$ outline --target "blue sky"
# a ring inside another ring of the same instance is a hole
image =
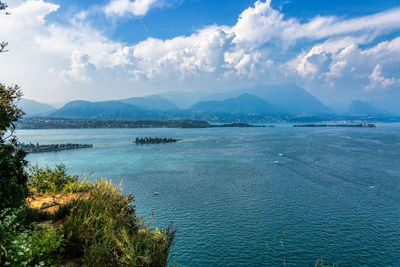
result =
[[[26,98],[47,102],[63,102],[75,99],[98,100],[113,99],[172,91],[200,91],[207,93],[257,85],[294,82],[303,87],[327,104],[335,107],[346,106],[351,100],[358,99],[369,101],[378,106],[395,110],[400,96],[400,4],[398,0],[346,0],[325,1],[315,0],[265,0],[259,1],[239,0],[108,0],[16,0],[8,1],[10,16],[0,15],[0,39],[9,41],[10,52],[0,56],[0,70],[3,82],[21,84]]]
[[[152,9],[145,16],[121,18],[115,23],[110,24],[109,20],[105,19],[103,14],[97,14],[92,19],[99,23],[103,29],[106,28],[107,35],[111,38],[130,43],[135,43],[150,37],[166,39],[181,35],[190,35],[194,31],[208,25],[216,24],[221,25],[234,25],[239,15],[247,8],[254,4],[255,0],[181,0],[169,0],[170,6]],[[271,2],[271,6],[276,9],[281,10],[286,16],[298,18],[300,20],[306,21],[318,15],[334,15],[348,18],[372,14],[396,7],[400,5],[398,0],[388,0],[384,1],[368,0],[343,0],[327,1],[305,0],[277,0]],[[65,22],[73,13],[89,9],[95,6],[105,6],[110,1],[104,0],[100,1],[92,0],[57,0],[51,2],[60,6],[59,11],[53,14],[48,17],[49,21]]]

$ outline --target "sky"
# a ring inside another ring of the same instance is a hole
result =
[[[10,15],[0,14],[0,40],[9,42],[8,52],[0,54],[0,81],[7,84],[17,84],[21,86],[26,98],[48,103],[64,103],[71,100],[81,99],[93,101],[148,95],[172,91],[184,92],[199,91],[205,94],[266,84],[296,83],[330,106],[340,108],[357,99],[368,101],[376,106],[400,113],[400,0],[259,0],[88,0],[8,0]]]

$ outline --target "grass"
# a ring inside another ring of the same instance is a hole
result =
[[[81,257],[84,264],[94,266],[102,264],[108,265],[127,266],[165,266],[169,259],[168,254],[174,238],[175,232],[168,228],[164,230],[157,228],[153,230],[143,223],[141,219],[136,217],[133,202],[133,197],[129,195],[121,196],[121,189],[113,184],[105,180],[99,180],[91,190],[89,198],[76,200],[62,208],[54,215],[61,218],[60,213],[64,214],[67,213],[64,223],[64,234],[70,237],[67,246],[67,250],[71,253],[71,257]]]

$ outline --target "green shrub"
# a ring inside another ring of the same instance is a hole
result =
[[[64,222],[64,235],[69,237],[69,241],[67,245],[67,252],[72,253],[71,257],[81,257],[83,266],[109,266],[113,265],[122,266],[165,266],[169,259],[168,254],[173,241],[175,232],[168,228],[164,230],[155,229],[151,230],[146,226],[142,222],[135,214],[133,202],[133,198],[129,195],[123,196],[120,189],[111,183],[100,179],[90,191],[88,198],[82,198],[74,201],[59,209],[55,216],[60,218],[60,214],[66,214]]]
[[[52,226],[48,225],[44,225],[37,228],[36,230],[32,231],[32,240],[31,247],[33,258],[32,263],[36,264],[39,263],[44,263],[45,266],[49,266],[54,264],[59,261],[64,250],[64,243],[65,241],[62,229],[57,229]]]
[[[51,266],[57,263],[60,253],[63,251],[64,239],[62,231],[48,225],[34,228],[32,224],[28,224],[27,216],[30,212],[26,206],[22,206],[16,209],[4,209],[0,214],[0,238],[1,242],[0,251],[0,266]]]
[[[86,178],[82,179],[84,180],[80,180],[77,182],[72,182],[65,185],[61,192],[62,193],[81,192],[87,192],[92,188],[93,184]]]
[[[29,189],[33,192],[44,193],[61,193],[67,189],[70,190],[79,188],[79,176],[76,175],[72,176],[67,174],[67,170],[65,165],[61,164],[56,166],[54,170],[48,167],[40,168],[36,165],[29,168],[29,174],[28,185]]]
[[[14,135],[14,123],[24,114],[22,110],[17,107],[18,101],[22,94],[18,86],[6,86],[0,83],[0,210],[9,207],[18,207],[22,204],[27,193],[26,183],[27,179],[27,176],[24,170],[27,163],[24,159],[26,153],[17,148],[17,139]]]

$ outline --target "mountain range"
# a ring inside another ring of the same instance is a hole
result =
[[[284,113],[293,115],[302,114],[334,114],[334,111],[322,103],[316,98],[304,89],[299,87],[295,83],[272,85],[262,85],[250,88],[235,90],[216,94],[208,96],[201,101],[210,100],[222,100],[238,96],[246,93],[254,95],[264,100],[280,109]]]
[[[353,100],[355,101],[352,101],[347,112],[348,114],[353,115],[384,115],[391,114],[387,111],[382,109],[379,109],[373,106],[367,102],[362,101],[358,100]]]
[[[185,93],[179,98],[179,93],[173,92],[143,97],[134,97],[125,99],[95,102],[84,101],[80,100],[69,102],[58,110],[52,111],[38,105],[36,110],[29,109],[28,115],[45,113],[46,117],[72,119],[93,119],[142,120],[196,119],[220,122],[237,121],[269,121],[273,118],[284,118],[296,116],[316,116],[320,118],[331,118],[336,115],[334,111],[322,103],[310,93],[294,84],[282,84],[280,85],[262,85],[255,87],[229,91],[205,96],[200,93]],[[350,104],[347,114],[378,115],[389,114],[375,108],[366,102],[354,101]],[[174,94],[178,100],[174,103]],[[193,100],[189,106],[189,99]],[[185,98],[187,103],[183,105]]]
[[[45,115],[50,112],[55,112],[56,108],[50,105],[41,103],[37,101],[33,100],[27,99],[22,98],[19,102],[18,105],[26,114],[28,116],[32,116]]]

